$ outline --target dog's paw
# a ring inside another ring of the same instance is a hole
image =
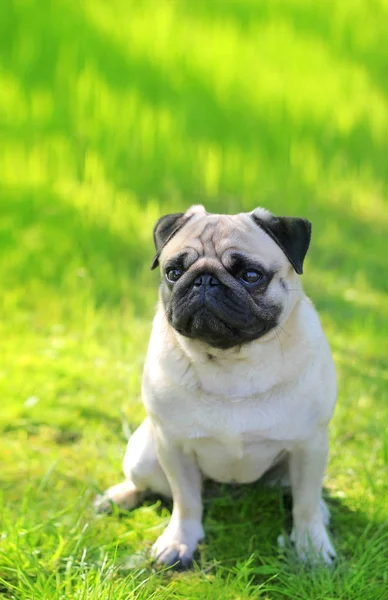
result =
[[[190,521],[186,520],[176,524],[172,520],[163,533],[154,544],[151,550],[151,555],[155,560],[158,565],[171,566],[183,569],[188,568],[192,562],[194,553],[197,547],[198,543],[204,536],[202,525],[197,521]]]
[[[112,513],[114,505],[123,510],[131,510],[137,506],[139,501],[139,493],[137,489],[131,481],[125,481],[107,489],[103,494],[97,496],[94,502],[94,507],[97,513],[103,513],[108,514]]]
[[[297,528],[293,528],[290,539],[294,543],[298,556],[302,561],[317,564],[323,561],[326,565],[331,565],[336,553],[331,543],[323,523],[312,524]]]

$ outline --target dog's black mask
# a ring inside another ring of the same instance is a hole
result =
[[[215,348],[226,349],[252,341],[262,336],[276,326],[281,307],[265,301],[264,293],[272,277],[272,273],[261,273],[261,279],[256,285],[246,287],[243,283],[221,268],[218,270],[213,267],[196,270],[195,266],[181,275],[176,282],[168,282],[169,267],[168,266],[166,280],[162,283],[161,294],[166,310],[166,315],[171,326],[181,334],[187,337],[200,340]]]

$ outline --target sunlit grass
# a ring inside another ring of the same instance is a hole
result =
[[[150,0],[134,1],[8,0],[0,7],[1,106],[0,219],[1,320],[0,409],[1,493],[0,597],[21,599],[138,598],[279,598],[383,600],[388,583],[386,571],[387,419],[387,280],[388,102],[386,30],[388,2],[381,0],[308,3],[304,0],[279,0],[269,3],[246,0]],[[313,243],[307,259],[304,285],[319,311],[333,350],[339,377],[339,403],[332,425],[332,451],[325,487],[333,515],[332,530],[339,556],[337,568],[310,573],[278,549],[275,541],[289,515],[278,492],[263,492],[255,486],[210,488],[205,496],[207,541],[201,547],[194,572],[184,574],[154,573],[143,554],[167,522],[168,509],[152,502],[123,518],[100,519],[93,514],[92,501],[95,492],[118,480],[126,436],[142,421],[141,374],[157,295],[158,273],[151,273],[153,223],[163,212],[183,210],[192,202],[203,202],[210,211],[238,212],[262,204],[276,213],[305,216],[313,222]]]

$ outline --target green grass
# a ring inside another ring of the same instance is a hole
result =
[[[384,600],[388,584],[387,517],[388,284],[387,279],[388,233],[388,60],[386,27],[388,8],[387,0],[275,0],[268,2],[241,0],[51,0],[4,0],[0,7],[1,104],[0,341],[0,451],[2,456],[0,526],[0,597],[27,600],[94,599],[227,599]],[[234,212],[263,205],[276,213],[308,217],[313,223],[313,241],[303,278],[306,290],[318,308],[333,350],[339,378],[339,402],[331,430],[331,453],[324,490],[332,512],[332,531],[339,557],[334,569],[307,570],[277,548],[276,539],[290,516],[279,492],[265,492],[257,486],[210,486],[205,495],[205,538],[192,573],[154,572],[144,553],[166,524],[170,509],[155,500],[130,514],[99,519],[92,511],[94,493],[119,480],[126,437],[144,418],[140,395],[141,373],[157,295],[158,273],[150,273],[153,222],[163,213],[184,209],[196,201],[213,211]]]

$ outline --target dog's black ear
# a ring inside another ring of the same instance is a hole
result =
[[[303,262],[309,247],[311,236],[311,224],[308,220],[300,218],[284,217],[277,217],[267,213],[262,215],[252,213],[252,218],[278,245],[282,250],[298,274],[303,274]]]
[[[185,213],[175,213],[163,216],[157,221],[154,227],[153,234],[154,242],[156,250],[156,254],[153,259],[151,266],[151,270],[155,269],[159,263],[159,257],[163,248],[171,239],[186,223],[190,217],[185,217]]]

